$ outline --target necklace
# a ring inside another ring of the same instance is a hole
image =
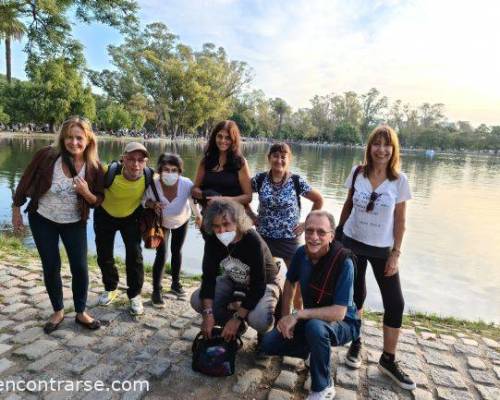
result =
[[[269,171],[269,179],[271,183],[274,187],[280,187],[284,184],[288,177],[288,173],[285,173],[281,179],[277,182],[274,181],[273,176],[271,171]]]

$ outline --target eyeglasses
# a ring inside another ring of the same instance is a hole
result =
[[[375,192],[372,192],[370,196],[370,199],[366,207],[366,212],[370,212],[374,209],[375,201],[382,195]]]
[[[310,236],[314,234],[316,232],[318,236],[322,238],[326,236],[327,234],[333,232],[330,230],[331,231],[327,231],[320,229],[305,228],[305,235]]]
[[[128,162],[132,164],[139,163],[137,164],[142,164],[146,162],[147,160],[147,158],[138,158],[138,159],[126,156],[124,156],[123,159]]]

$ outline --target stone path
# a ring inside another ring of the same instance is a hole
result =
[[[25,261],[15,257],[5,258],[0,263],[0,383],[39,380],[51,381],[102,380],[108,388],[113,380],[149,381],[149,390],[121,391],[45,391],[7,392],[0,387],[1,399],[127,399],[264,399],[277,400],[300,399],[306,397],[310,379],[303,360],[285,357],[283,360],[277,357],[257,359],[254,352],[256,341],[255,331],[249,329],[244,337],[244,346],[237,358],[237,375],[229,378],[208,378],[191,370],[191,342],[199,330],[200,318],[191,310],[188,302],[169,294],[166,308],[159,310],[152,308],[149,301],[151,286],[149,281],[144,285],[145,315],[136,319],[128,313],[125,291],[117,302],[108,307],[95,307],[97,296],[101,289],[100,277],[91,272],[91,288],[89,294],[90,312],[107,324],[97,332],[85,331],[74,323],[74,315],[69,308],[62,326],[50,335],[45,335],[41,328],[52,310],[41,279],[41,267],[36,262],[26,266]],[[347,347],[334,349],[332,356],[334,378],[337,390],[337,399],[369,399],[464,400],[471,399],[500,400],[500,349],[497,341],[459,332],[444,332],[438,336],[434,333],[406,328],[401,335],[399,359],[419,385],[416,391],[408,392],[400,389],[378,371],[376,365],[381,351],[382,339],[381,327],[367,320],[363,327],[364,335],[363,366],[358,370],[351,370],[343,362]],[[66,306],[72,307],[69,272],[64,272],[64,296]]]

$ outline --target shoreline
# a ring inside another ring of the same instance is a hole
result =
[[[437,156],[449,156],[466,155],[480,157],[500,157],[500,150],[496,151],[490,150],[465,150],[461,151],[457,150],[446,150],[442,151],[433,149],[434,153],[432,157],[425,154],[428,149],[422,148],[407,148],[401,147],[401,153],[417,154],[421,154],[430,159],[432,159]],[[173,140],[169,137],[157,137],[144,139],[143,137],[103,135],[97,135],[98,139],[103,139],[113,141],[126,142],[133,141],[167,143],[181,142],[182,143],[204,145],[207,141],[203,138],[196,138],[192,137],[184,138],[178,138]],[[33,133],[0,131],[0,139],[7,138],[36,139],[51,139],[55,137],[56,133],[49,133],[35,132]],[[355,149],[364,150],[364,145],[346,145],[339,143],[314,143],[299,141],[284,140],[285,142],[294,145],[317,147],[331,147],[347,149]],[[263,144],[268,144],[282,139],[271,139],[267,140],[261,139],[257,139],[242,136],[242,145]]]
[[[465,329],[475,333],[485,334],[496,340],[500,340],[500,323],[484,321],[480,319],[474,320],[464,319],[451,316],[440,315],[419,311],[411,311],[403,315],[403,327],[412,327],[421,332],[428,332],[438,334],[444,331],[449,332],[455,330],[463,331]],[[25,246],[21,237],[12,234],[6,230],[0,231],[0,261],[11,256],[21,256],[25,259],[27,264],[39,263],[39,258],[36,249]],[[363,319],[381,323],[383,319],[383,313],[378,311],[369,310],[365,310]],[[88,254],[88,258],[89,272],[98,272],[97,260],[96,255]],[[182,275],[182,279],[191,284],[197,284],[201,279],[201,275]],[[116,256],[117,266],[118,270],[123,274],[125,273],[125,263]],[[67,269],[67,258],[64,252],[62,253],[63,268]],[[145,272],[149,273],[153,270],[151,265],[145,263]],[[166,266],[166,274],[169,275],[170,271],[169,265]],[[3,300],[1,293],[0,295],[0,301]]]

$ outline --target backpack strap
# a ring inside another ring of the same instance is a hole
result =
[[[291,177],[293,183],[299,209],[300,211],[301,207],[300,184],[300,179],[299,175],[296,174],[292,174]],[[265,178],[268,173],[269,172],[261,172],[256,175],[255,178],[257,189],[257,193],[259,193],[262,187]]]
[[[268,173],[266,172],[261,172],[256,175],[255,178],[257,189],[257,193],[259,193],[261,189],[265,178]]]
[[[301,192],[300,185],[300,176],[296,174],[292,174],[291,178],[293,182],[298,204],[299,210],[301,210],[301,201],[300,190]]]
[[[155,186],[153,183],[154,170],[150,167],[145,166],[147,167],[144,168],[145,184],[145,189],[146,189],[151,185],[154,189],[152,190],[156,190]]]
[[[122,165],[119,161],[113,160],[108,166],[108,168],[105,174],[104,181],[104,188],[109,188],[112,184],[116,176],[116,175],[121,174]]]
[[[116,176],[121,174],[122,167],[122,163],[118,161],[114,160],[108,165],[108,169],[106,172],[104,179],[104,188],[109,188],[112,184]],[[144,167],[145,185],[146,190],[153,182],[154,171],[151,167]]]
[[[160,202],[159,194],[157,190],[156,186],[154,182],[153,181],[150,185],[157,202]]]
[[[352,180],[351,189],[352,194],[354,194],[355,188],[355,182],[357,177],[363,168],[363,165],[358,165],[354,171]]]

